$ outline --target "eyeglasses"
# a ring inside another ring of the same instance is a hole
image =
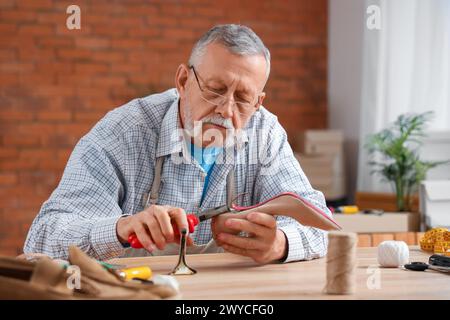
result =
[[[199,77],[194,67],[191,66],[188,68],[192,69],[197,83],[200,90],[202,99],[211,104],[216,106],[225,104],[229,98],[211,89],[206,88],[202,88],[201,83],[200,85]],[[259,96],[253,98],[243,97],[233,97],[233,103],[239,108],[238,112],[243,114],[247,114],[251,112],[256,109],[256,105],[259,101]]]

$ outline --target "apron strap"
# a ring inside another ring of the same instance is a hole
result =
[[[156,204],[158,200],[159,192],[161,181],[161,175],[164,158],[163,156],[156,158],[154,177],[151,189],[146,201],[144,208],[145,206],[145,208],[151,205],[155,205]]]
[[[235,171],[233,166],[227,176],[227,179],[226,183],[227,183],[226,187],[227,205],[230,209],[231,208],[233,200],[235,199]]]
[[[154,178],[150,192],[145,202],[145,208],[151,205],[155,205],[158,200],[161,181],[162,165],[163,167],[164,158],[163,156],[156,159],[154,174]],[[233,166],[227,176],[226,190],[227,204],[228,207],[231,207],[232,203],[235,198],[235,171]]]

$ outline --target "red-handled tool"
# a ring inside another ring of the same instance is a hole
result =
[[[197,225],[202,221],[204,221],[226,212],[234,212],[235,210],[231,208],[226,205],[205,210],[201,212],[198,217],[194,214],[187,214],[187,218],[189,229],[189,233],[193,233]],[[128,241],[131,247],[137,249],[144,248],[140,242],[135,233],[133,233],[128,237]],[[174,234],[178,243],[180,238],[180,233],[176,224],[172,221],[172,226],[174,230]]]
[[[195,228],[199,223],[200,221],[198,217],[194,214],[189,214],[188,213],[187,218],[189,229],[189,233],[193,233],[195,229]],[[128,237],[128,241],[131,247],[137,249],[143,248],[143,246],[137,237],[135,233],[133,233]],[[172,222],[172,226],[173,228],[176,241],[179,242],[180,234],[178,227],[175,222]]]

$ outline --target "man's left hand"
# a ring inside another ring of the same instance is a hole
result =
[[[244,219],[233,214],[224,214],[214,218],[212,222],[213,234],[217,244],[229,252],[240,255],[252,258],[255,262],[263,264],[282,259],[286,256],[287,250],[287,240],[284,232],[278,229],[275,217],[271,215],[259,212],[253,212],[246,215]],[[248,237],[239,236],[238,232],[246,232]]]

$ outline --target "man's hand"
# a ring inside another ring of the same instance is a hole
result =
[[[130,234],[135,233],[137,237],[145,249],[151,252],[157,247],[158,249],[163,250],[167,243],[171,243],[175,242],[175,237],[173,228],[171,222],[174,221],[180,230],[185,227],[188,230],[188,224],[185,211],[183,209],[174,207],[166,206],[152,205],[140,212],[131,216],[120,218],[117,223],[116,230],[118,238],[121,243],[126,243]],[[187,239],[187,245],[192,245],[193,241],[189,236]]]
[[[263,264],[279,260],[285,257],[287,252],[287,240],[285,234],[277,228],[276,219],[271,215],[258,212],[253,212],[246,215],[224,214],[213,218],[212,225],[213,236],[219,246],[223,247],[226,251],[237,254],[250,257],[256,262]],[[237,234],[242,231],[246,232],[250,237],[242,237]]]

